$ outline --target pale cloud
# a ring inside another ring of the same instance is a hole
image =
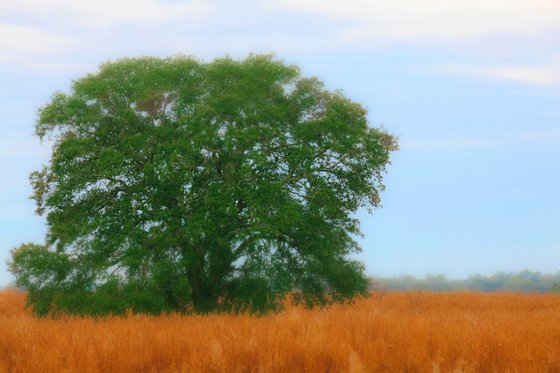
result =
[[[402,150],[427,151],[456,151],[474,149],[492,149],[504,147],[514,147],[540,145],[539,146],[560,144],[560,130],[555,129],[549,130],[529,130],[513,133],[509,136],[487,137],[473,137],[465,136],[461,137],[435,138],[416,138],[404,139],[399,142]]]
[[[454,65],[436,66],[433,70],[440,73],[470,76],[475,77],[487,78],[499,80],[506,80],[530,84],[547,85],[551,85],[560,84],[560,58],[558,58],[551,63],[535,65]]]
[[[407,139],[400,141],[400,147],[404,150],[435,150],[439,151],[446,150],[456,150],[478,148],[486,148],[498,146],[502,143],[495,139],[471,137],[457,137],[453,138],[423,139]]]
[[[560,2],[553,0],[395,0],[389,1],[383,0],[276,0],[268,6],[322,15],[334,20],[348,21],[337,32],[342,41],[358,41],[369,40],[386,42],[391,41],[431,41],[435,40],[452,41],[472,40],[492,36],[512,35],[525,37],[544,35],[554,30],[560,30]]]
[[[43,159],[47,159],[50,153],[50,149],[52,146],[52,142],[48,141],[41,143],[38,139],[26,134],[19,134],[15,135],[5,135],[0,138],[0,158],[4,160],[9,159],[19,159],[27,157],[37,159],[41,158]]]
[[[34,0],[0,1],[0,64],[16,70],[56,72],[73,71],[89,71],[94,67],[77,60],[82,56],[104,53],[111,48],[111,35],[113,27],[135,24],[144,26],[155,25],[179,19],[186,22],[193,22],[206,16],[214,7],[208,2],[197,0],[174,2],[167,2],[151,0]],[[148,30],[144,35],[132,35],[137,44],[151,35]],[[126,50],[127,45],[112,45],[113,49]],[[91,65],[95,65],[100,61],[92,61]],[[162,38],[170,36],[162,34]]]
[[[16,1],[1,1],[0,6],[0,16],[24,16],[38,17],[43,20],[53,18],[64,24],[71,23],[78,26],[102,29],[126,22],[139,23],[158,23],[181,18],[187,18],[191,19],[204,16],[213,8],[208,1],[194,0],[168,3],[163,1],[149,0],[50,0],[18,0]]]
[[[525,142],[538,143],[545,143],[560,144],[560,128],[555,130],[544,130],[528,131],[521,133],[521,137]]]
[[[0,222],[10,222],[12,223],[16,220],[27,220],[35,218],[36,216],[34,207],[32,203],[28,202],[23,199],[23,202],[13,202],[13,201],[3,204],[2,209],[6,212],[0,210],[3,213],[0,213]],[[28,187],[26,185],[26,190]]]
[[[37,65],[36,59],[41,56],[51,56],[63,53],[73,46],[77,41],[71,36],[50,33],[43,30],[31,27],[11,24],[4,24],[0,23],[0,59],[0,63],[19,65]]]
[[[0,39],[0,53],[16,51],[19,52],[23,50],[30,49],[38,53],[46,54],[55,53],[59,50],[68,48],[74,41],[72,37],[65,35],[58,35],[53,33],[49,33],[37,28],[11,24],[0,24],[0,35],[3,35]]]
[[[0,141],[0,199],[5,198],[10,194],[29,187],[28,174],[35,169],[39,169],[41,163],[46,163],[51,152],[52,142],[46,140],[43,144],[37,139],[25,133],[17,132],[9,132],[3,131]]]

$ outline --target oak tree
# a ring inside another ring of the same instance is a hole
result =
[[[45,245],[25,244],[13,250],[10,268],[19,285],[29,289],[29,301],[37,313],[64,312],[88,314],[121,313],[129,309],[139,312],[186,311],[241,311],[262,312],[280,307],[287,294],[309,306],[347,301],[368,291],[363,265],[347,256],[360,249],[354,238],[359,232],[359,223],[353,216],[359,207],[378,208],[383,175],[391,152],[397,149],[395,138],[381,129],[369,127],[365,109],[338,91],[328,91],[318,79],[303,77],[299,69],[267,55],[252,55],[241,61],[225,57],[206,63],[190,57],[124,59],[102,65],[98,71],[73,82],[70,93],[56,93],[41,110],[36,125],[37,136],[54,140],[51,161],[31,177],[38,214],[46,216],[48,231]]]

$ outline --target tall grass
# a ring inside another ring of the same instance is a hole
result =
[[[25,294],[7,291],[0,293],[0,372],[295,372],[299,371],[320,372],[431,372],[560,372],[560,295],[495,293],[491,294],[471,293],[391,292],[382,295],[377,293],[352,305],[334,306],[325,310],[288,307],[284,312],[259,318],[247,315],[184,316],[175,314],[156,317],[130,314],[126,317],[37,319],[24,309]]]

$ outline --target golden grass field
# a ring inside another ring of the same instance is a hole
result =
[[[24,294],[4,290],[0,295],[0,372],[300,372],[560,372],[560,295],[549,294],[396,292],[377,293],[352,305],[339,305],[324,309],[307,310],[289,306],[284,312],[259,318],[247,315],[184,316],[176,314],[157,317],[130,315],[126,317],[37,319],[24,309]]]

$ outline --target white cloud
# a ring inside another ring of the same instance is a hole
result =
[[[268,5],[303,12],[308,12],[322,15],[331,19],[353,22],[338,33],[345,41],[356,41],[369,40],[380,41],[403,40],[442,40],[446,41],[469,40],[498,35],[531,36],[541,35],[560,28],[560,2],[552,0],[388,0],[280,0]]]
[[[77,43],[76,39],[67,35],[62,35],[45,31],[37,28],[11,24],[4,24],[0,23],[0,55],[0,63],[26,68],[31,67],[34,69],[48,67],[49,63],[42,63],[39,61],[45,57],[55,56],[64,53]],[[50,62],[51,68],[55,66]]]
[[[48,141],[40,143],[39,139],[32,137],[30,134],[17,131],[2,131],[2,135],[0,138],[0,199],[7,198],[14,193],[19,193],[24,189],[29,187],[28,175],[32,170],[39,169],[42,163],[46,163],[51,152],[52,142]],[[4,202],[0,201],[0,208]]]
[[[39,29],[30,27],[10,24],[0,24],[0,35],[3,35],[0,39],[0,53],[8,53],[13,51],[32,50],[38,53],[44,53],[49,54],[65,48],[72,44],[74,40],[70,37],[65,35],[60,35],[49,33]]]
[[[458,138],[428,139],[416,139],[404,140],[400,142],[400,145],[403,150],[455,150],[477,148],[486,148],[500,145],[500,142],[494,139],[469,137],[456,137]]]
[[[94,0],[18,0],[16,1],[1,1],[0,6],[0,16],[9,16],[17,15],[38,17],[42,19],[54,18],[63,24],[71,23],[75,25],[103,29],[124,22],[142,23],[153,22],[163,22],[183,17],[192,18],[200,17],[208,13],[212,8],[209,2],[200,0],[183,1],[170,3],[162,1],[150,0]]]
[[[560,144],[560,129],[549,129],[545,130],[528,130],[516,133],[494,137],[457,137],[404,139],[399,142],[402,150],[435,151],[445,151],[475,149],[486,149],[506,147],[513,147],[539,145],[539,146]]]
[[[521,134],[521,139],[526,142],[537,143],[547,143],[560,144],[560,128],[555,130],[546,130],[526,131]]]
[[[208,14],[213,7],[207,2],[196,0],[173,2],[167,2],[152,0],[35,0],[0,1],[0,63],[13,69],[52,72],[69,71],[84,71],[91,70],[92,66],[76,61],[80,56],[91,55],[93,50],[105,51],[112,46],[112,27],[134,24],[147,26],[180,19],[186,22],[192,22]],[[150,30],[143,35],[136,34],[126,36],[140,42],[154,31]],[[123,49],[122,44],[112,48]],[[75,55],[69,59],[70,51]],[[10,23],[1,21],[10,19]]]
[[[41,143],[38,138],[33,137],[29,134],[23,134],[19,133],[17,134],[4,135],[0,140],[0,158],[4,159],[16,158],[20,159],[25,157],[34,158],[40,158],[47,159],[49,154],[52,143],[48,141]],[[0,163],[1,166],[4,163]]]
[[[500,80],[506,80],[532,84],[545,85],[551,85],[560,84],[560,59],[557,59],[553,62],[548,64],[534,65],[448,65],[435,67],[433,70],[440,73],[462,75]]]

